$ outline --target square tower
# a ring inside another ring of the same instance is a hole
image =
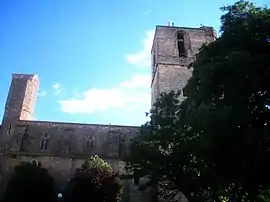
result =
[[[152,71],[151,92],[151,102],[152,106],[156,101],[161,92],[168,92],[174,90],[181,90],[184,88],[192,74],[192,70],[187,68],[190,63],[194,61],[196,55],[203,44],[213,42],[216,38],[216,31],[212,27],[208,27],[204,26],[199,28],[173,27],[175,26],[156,26],[155,34],[153,43],[152,47],[151,56],[152,61],[151,64]],[[183,95],[181,99],[183,101]]]
[[[4,151],[12,138],[11,134],[15,124],[19,120],[30,120],[33,115],[36,101],[37,94],[39,86],[39,80],[37,75],[21,74],[13,74],[11,83],[8,95],[6,102],[5,108],[0,134],[0,151]]]
[[[4,126],[4,122],[8,120],[12,121],[21,120],[30,120],[33,115],[36,101],[37,94],[39,86],[39,80],[37,75],[21,74],[13,74],[11,84],[6,102],[4,115],[2,123]]]

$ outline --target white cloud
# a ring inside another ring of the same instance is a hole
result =
[[[47,95],[47,92],[42,90],[38,92],[38,96],[43,97]]]
[[[58,83],[53,84],[52,86],[54,90],[54,95],[58,95],[61,91],[60,90],[60,84]]]
[[[145,12],[144,10],[142,14],[144,15],[148,15],[152,13],[152,10],[145,10]]]
[[[59,83],[55,83],[55,85],[54,83],[52,87],[57,90],[58,89],[60,88],[60,84]]]
[[[146,75],[141,75],[137,74],[139,75],[134,75],[131,80],[128,80],[120,83],[120,87],[125,88],[127,88],[131,90],[135,88],[150,88],[150,76]]]
[[[139,75],[134,75],[130,80],[124,81],[112,88],[103,88],[105,89],[93,88],[89,89],[82,93],[84,95],[80,98],[73,98],[57,101],[60,105],[62,111],[67,113],[74,114],[89,114],[101,112],[112,109],[118,109],[124,112],[140,112],[144,115],[144,112],[148,111],[150,107],[150,76],[138,74]]]
[[[130,54],[126,55],[126,58],[129,63],[139,66],[146,67],[150,67],[151,63],[151,51],[154,35],[155,31],[153,30],[147,32],[144,39],[143,40],[143,48],[142,50],[137,52],[138,53]]]
[[[129,78],[116,85],[109,88],[91,88],[83,92],[77,92],[67,99],[59,100],[58,103],[62,112],[72,114],[95,114],[97,115],[105,112],[108,116],[112,112],[118,116],[123,116],[120,114],[124,114],[126,120],[130,119],[132,123],[132,121],[136,119],[142,120],[146,118],[145,116],[145,112],[149,111],[151,103],[151,88],[150,90],[151,74],[136,74]],[[151,58],[151,51],[154,35],[154,30],[146,32],[145,37],[142,41],[142,50],[134,53],[126,55],[126,60],[130,63],[137,66],[148,67],[150,72]],[[54,88],[60,90],[60,85],[55,85]]]

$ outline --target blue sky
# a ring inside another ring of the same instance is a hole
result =
[[[219,9],[222,5],[231,4],[236,1],[230,0],[223,1],[215,0],[169,0],[165,1],[157,0],[117,0],[111,1],[105,0],[0,0],[0,96],[0,116],[2,117],[12,73],[37,73],[40,80],[40,87],[34,117],[39,120],[110,124],[141,125],[145,120],[145,112],[150,108],[150,66],[149,57],[154,31],[156,25],[167,25],[167,21],[172,21],[178,26],[198,27],[202,24],[212,26],[219,31],[221,13]],[[267,5],[268,0],[257,0],[257,5]]]

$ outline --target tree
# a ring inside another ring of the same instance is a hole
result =
[[[98,202],[117,202],[120,198],[121,191],[121,187],[120,180],[118,174],[114,173],[112,167],[106,162],[102,159],[97,156],[94,156],[89,159],[87,159],[80,169],[77,170],[73,177],[68,184],[65,193],[64,197],[67,202],[75,202],[79,201],[81,202],[85,201]]]
[[[200,138],[200,150],[198,154],[199,158],[204,160],[213,178],[212,183],[219,183],[228,190],[230,195],[232,194],[237,196],[239,201],[244,200],[259,201],[256,197],[260,195],[260,191],[269,186],[269,148],[270,144],[269,137],[270,132],[269,128],[270,114],[269,106],[270,102],[270,85],[268,81],[270,77],[270,45],[269,41],[270,33],[270,9],[256,7],[251,3],[240,1],[231,6],[223,7],[222,10],[228,12],[221,17],[222,27],[221,25],[222,36],[209,46],[204,46],[198,55],[193,65],[193,75],[188,84],[184,90],[187,100],[182,104],[189,115],[187,122],[191,129],[189,133],[194,134],[198,134]]]
[[[180,193],[179,191],[187,197],[189,201],[194,201],[198,197],[194,194],[198,189],[198,193],[203,187],[198,181],[198,170],[202,171],[204,165],[195,160],[196,148],[196,141],[192,136],[188,136],[185,132],[186,128],[182,124],[183,119],[181,119],[183,111],[179,101],[180,91],[176,92],[173,91],[167,94],[163,93],[157,101],[154,108],[149,112],[150,120],[142,126],[139,135],[131,145],[131,152],[129,157],[127,160],[128,165],[127,168],[133,172],[135,177],[148,177],[149,181],[144,184],[141,184],[140,189],[144,189],[150,187],[157,189],[158,186],[159,196],[169,201],[177,201],[174,196]],[[155,202],[158,199],[154,198]]]
[[[14,168],[14,173],[10,182],[8,183],[6,191],[4,195],[4,201],[9,202],[15,202],[19,201],[24,202],[34,202],[38,201],[43,202],[51,202],[56,201],[56,194],[54,188],[54,180],[48,173],[46,169],[42,168],[41,164],[35,161],[31,163],[27,162],[23,162],[19,165]]]
[[[249,2],[240,1],[232,5],[221,8],[225,13],[221,18],[221,36],[213,43],[203,46],[191,67],[193,68],[193,74],[183,91],[186,98],[181,104],[177,101],[178,94],[172,92],[161,97],[151,112],[151,120],[142,126],[141,134],[132,146],[133,153],[130,160],[131,167],[134,171],[138,170],[143,176],[155,174],[160,182],[167,180],[171,181],[190,201],[205,201],[207,197],[215,201],[221,201],[225,199],[234,198],[238,201],[262,201],[270,185],[270,154],[270,85],[269,81],[270,75],[270,9],[266,7],[260,8]],[[151,168],[158,168],[156,171]],[[143,149],[147,150],[142,153]]]

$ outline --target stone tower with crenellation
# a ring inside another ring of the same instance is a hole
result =
[[[2,133],[1,138],[1,150],[9,140],[9,135],[12,131],[13,127],[12,128],[12,123],[18,122],[20,120],[31,120],[33,116],[36,101],[37,93],[39,86],[39,80],[37,75],[33,74],[13,74],[11,84],[8,95],[5,107],[4,116],[3,116],[1,132]]]
[[[152,64],[151,98],[152,107],[160,93],[164,92],[168,92],[172,90],[181,90],[186,85],[188,80],[191,76],[192,70],[187,68],[190,63],[194,61],[195,57],[198,52],[200,47],[205,43],[213,42],[216,38],[216,31],[212,27],[208,27],[204,26],[199,28],[188,28],[184,27],[164,26],[156,26],[155,34],[151,52]]]

